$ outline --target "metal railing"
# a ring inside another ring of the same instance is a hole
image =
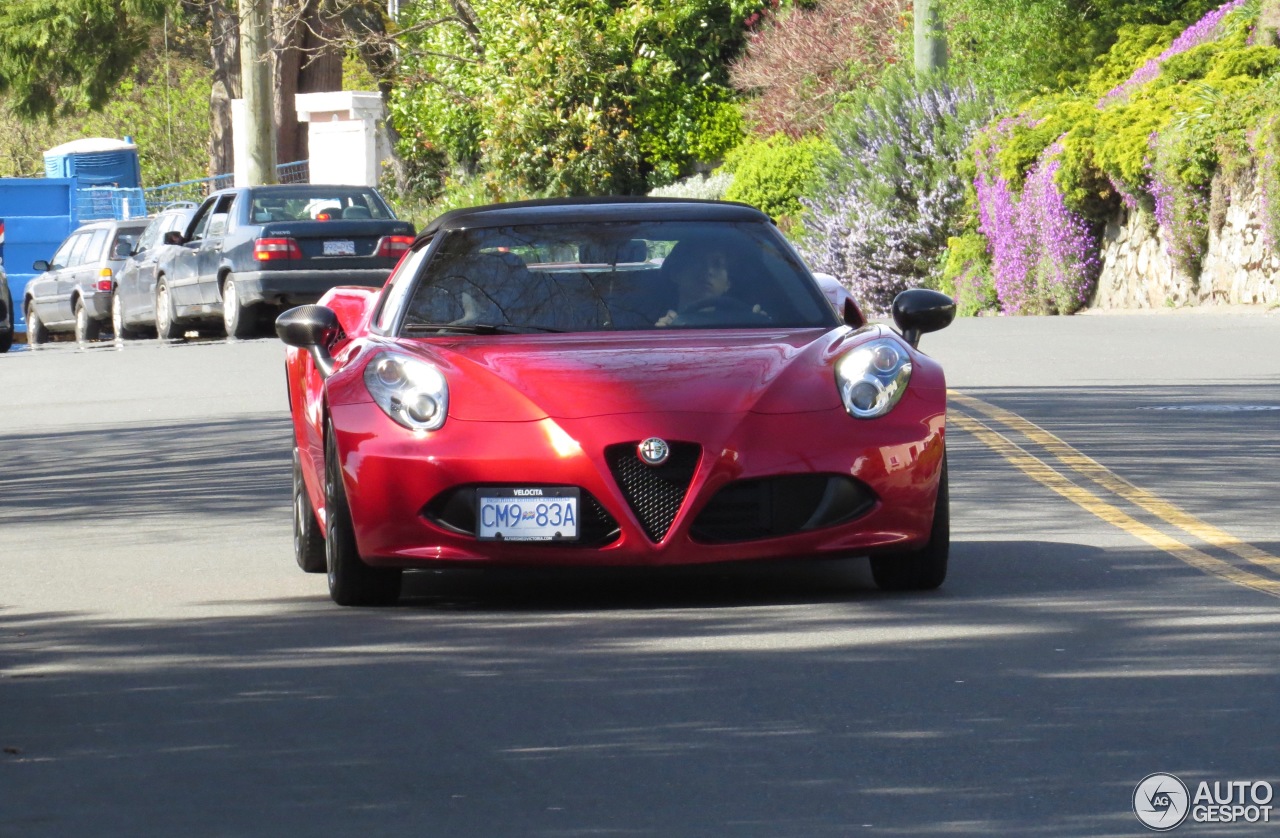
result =
[[[81,222],[108,219],[124,219],[144,217],[148,215],[147,202],[143,190],[134,188],[93,187],[75,191],[75,217]]]
[[[232,174],[221,174],[214,177],[185,181],[147,188],[143,190],[147,206],[154,212],[180,202],[199,203],[215,191],[232,186],[234,178]],[[281,164],[277,165],[277,178],[279,183],[309,183],[309,160]]]

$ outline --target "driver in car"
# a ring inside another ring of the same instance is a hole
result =
[[[700,313],[709,313],[722,310],[726,301],[736,304],[732,308],[747,308],[743,303],[724,297],[733,285],[733,276],[738,270],[728,249],[719,245],[701,248],[677,247],[668,258],[665,266],[677,290],[677,306],[660,317],[654,326],[661,327],[678,325],[682,317]],[[754,314],[764,314],[759,304],[749,310]]]

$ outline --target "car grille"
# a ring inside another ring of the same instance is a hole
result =
[[[780,476],[733,482],[722,488],[699,514],[692,525],[691,534],[694,539],[706,543],[738,542],[780,536],[845,523],[870,511],[876,501],[874,494],[865,484],[844,475],[809,474]]]
[[[443,528],[464,535],[476,537],[476,491],[483,486],[467,485],[453,488],[436,497],[424,507],[421,514],[429,521]],[[575,541],[546,542],[559,546],[601,547],[614,541],[621,535],[617,522],[599,502],[596,498],[584,489],[579,489],[580,494],[579,517],[579,538]],[[522,546],[535,546],[540,542],[523,542]]]
[[[605,449],[605,456],[614,478],[649,538],[657,544],[665,537],[684,499],[700,458],[701,448],[695,443],[669,442],[670,453],[668,459],[659,466],[646,465],[637,454],[637,442],[610,446]]]

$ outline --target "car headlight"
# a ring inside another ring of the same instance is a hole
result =
[[[835,370],[838,388],[844,405],[849,414],[857,418],[868,419],[884,416],[896,405],[905,391],[912,372],[912,365],[906,349],[894,339],[882,338],[863,345],[845,354],[836,361]]]
[[[392,419],[410,430],[429,431],[440,429],[446,419],[448,408],[448,387],[445,378],[437,367],[429,363],[398,354],[383,352],[375,356],[365,368],[364,379],[367,388],[376,403]]]

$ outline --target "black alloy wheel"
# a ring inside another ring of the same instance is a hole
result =
[[[382,606],[394,604],[399,599],[402,571],[397,568],[375,568],[365,564],[359,555],[354,535],[354,528],[341,476],[334,431],[331,422],[326,425],[325,455],[325,486],[326,520],[325,555],[330,596],[336,604],[347,606]]]
[[[317,517],[306,488],[301,469],[299,449],[295,446],[293,450],[293,474],[294,542],[295,558],[300,568],[307,573],[323,573],[327,571],[325,545],[325,541],[318,522]]]
[[[938,492],[929,543],[918,551],[907,551],[871,557],[872,578],[880,589],[889,591],[930,590],[938,588],[944,582],[947,572],[950,536],[949,519],[949,493],[946,455],[944,451]]]

